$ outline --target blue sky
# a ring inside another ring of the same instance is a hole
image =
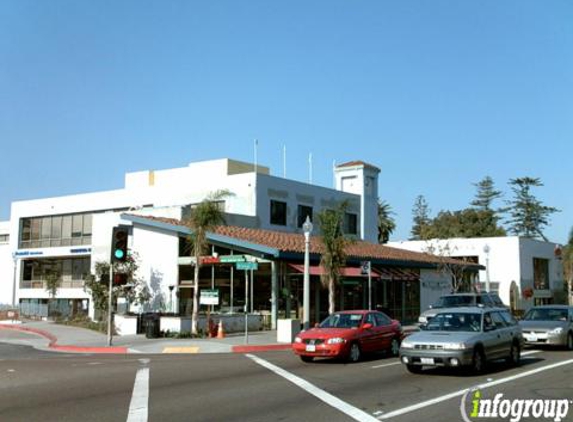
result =
[[[313,153],[315,183],[332,186],[332,161],[364,160],[381,167],[379,195],[395,209],[398,227],[392,240],[405,239],[410,233],[413,203],[417,195],[425,195],[434,216],[439,210],[465,209],[476,191],[472,184],[489,174],[510,199],[508,179],[523,176],[539,177],[546,185],[533,191],[544,203],[561,209],[545,232],[552,241],[565,242],[572,224],[571,165],[573,146],[573,1],[492,0],[476,1],[443,0],[301,1],[86,1],[0,0],[0,221],[9,219],[11,201],[121,188],[125,171],[181,167],[192,161],[225,157],[253,161],[253,139],[259,139],[258,160],[281,176],[283,144],[287,149],[287,177],[306,181],[308,154]]]

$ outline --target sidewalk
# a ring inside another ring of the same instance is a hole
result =
[[[287,343],[278,343],[276,330],[248,332],[248,339],[244,333],[237,333],[229,334],[223,339],[210,338],[192,339],[183,339],[165,338],[149,339],[142,335],[114,336],[111,347],[107,346],[108,342],[105,334],[86,329],[58,324],[46,321],[26,321],[20,324],[6,324],[0,321],[0,331],[6,331],[11,330],[30,334],[30,344],[37,348],[55,351],[89,353],[144,353],[148,354],[169,353],[243,353],[278,350],[289,350],[291,345]],[[4,333],[3,340],[7,338]]]
[[[190,339],[159,338],[150,340],[143,335],[114,336],[111,347],[107,346],[107,335],[86,329],[58,324],[46,321],[26,321],[20,324],[10,324],[0,321],[0,340],[10,342],[10,332],[28,333],[28,343],[35,348],[54,351],[82,353],[114,353],[118,354],[135,353],[155,354],[168,353],[246,353],[279,350],[290,350],[290,343],[278,343],[276,330],[248,332],[248,337],[243,333],[232,333],[221,339],[212,338]],[[22,336],[13,335],[12,342],[22,344]],[[418,329],[414,326],[405,326],[404,330],[407,334]]]

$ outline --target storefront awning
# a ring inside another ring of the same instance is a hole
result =
[[[418,272],[412,269],[394,268],[388,268],[383,267],[374,269],[380,274],[379,277],[384,280],[414,281],[419,280],[420,276]]]
[[[367,274],[362,274],[360,267],[342,267],[340,273],[341,276],[346,277],[367,277]],[[324,274],[324,269],[320,266],[309,266],[309,274],[313,276],[320,276]],[[290,264],[289,262],[288,266],[296,272],[299,273],[304,273],[304,265],[298,264]],[[372,270],[371,271],[371,278],[380,278],[380,274]]]

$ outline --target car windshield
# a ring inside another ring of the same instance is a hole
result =
[[[432,318],[424,328],[424,331],[440,331],[463,332],[481,332],[481,314],[475,313],[460,313],[449,312],[445,313],[441,313]]]
[[[567,309],[549,308],[538,308],[534,309],[530,309],[525,315],[523,319],[531,321],[567,321],[567,317],[568,313]]]
[[[363,317],[363,314],[342,313],[338,314],[332,314],[320,324],[320,328],[355,328],[359,327]]]
[[[474,296],[465,296],[459,295],[461,296],[444,296],[439,299],[433,307],[437,308],[460,307],[474,304]]]

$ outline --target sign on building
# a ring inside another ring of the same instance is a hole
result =
[[[204,290],[200,290],[200,304],[203,305],[219,305],[219,290],[217,289],[202,289]]]

